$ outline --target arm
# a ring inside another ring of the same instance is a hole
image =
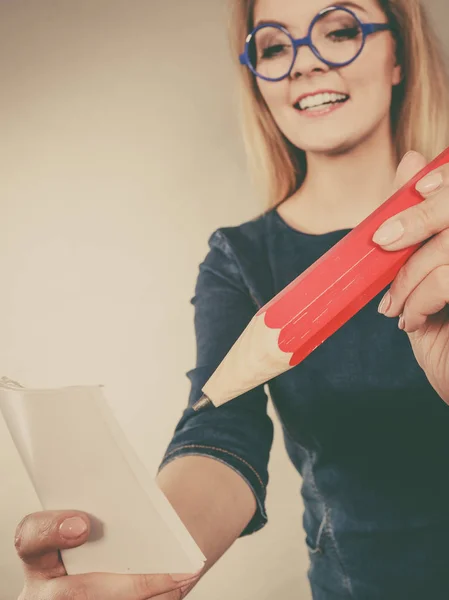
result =
[[[160,472],[157,479],[158,484],[207,558],[203,574],[208,571],[240,535],[254,516],[256,509],[256,501],[250,488],[240,476],[227,466],[213,459],[202,456],[185,456],[166,465]]]
[[[201,266],[194,297],[197,356],[196,367],[187,374],[191,382],[191,390],[188,405],[176,427],[161,464],[157,480],[159,485],[207,558],[206,572],[239,537],[250,534],[262,528],[266,522],[265,505],[266,488],[268,483],[268,462],[273,436],[273,425],[267,413],[267,397],[262,386],[241,395],[237,400],[217,409],[196,413],[191,407],[201,396],[202,388],[258,309],[243,278],[239,263],[224,235],[216,233],[210,240],[210,252]]]

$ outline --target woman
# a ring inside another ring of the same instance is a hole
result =
[[[192,384],[190,400],[162,462],[158,482],[205,553],[209,569],[237,537],[259,530],[266,522],[264,503],[268,478],[267,465],[272,439],[272,424],[266,413],[267,398],[262,386],[212,412],[196,413],[192,410],[203,385],[257,310],[389,197],[449,143],[448,88],[440,55],[418,0],[357,0],[328,8],[323,0],[235,0],[232,27],[234,53],[240,55],[247,144],[272,206],[263,216],[237,227],[218,230],[210,239],[211,249],[200,269],[194,301],[198,348],[197,367],[189,373]],[[436,171],[418,183],[424,202],[386,222],[373,239],[389,252],[426,240],[401,271],[378,307],[381,296],[370,303],[299,366],[270,382],[270,392],[283,426],[287,452],[303,479],[304,525],[310,557],[310,581],[314,600],[449,599],[448,536],[449,477],[448,473],[449,425],[449,325],[445,303],[449,298],[449,168]],[[167,577],[139,578],[105,575],[66,577],[56,550],[82,544],[88,536],[72,524],[73,541],[62,540],[57,528],[67,516],[76,517],[88,527],[87,515],[71,512],[29,515],[18,529],[17,546],[28,576],[21,600],[54,599],[70,593],[82,599],[143,600],[176,587]],[[177,592],[165,598],[183,597],[198,578],[178,585]]]

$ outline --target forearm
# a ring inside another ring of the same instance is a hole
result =
[[[201,456],[185,456],[172,461],[161,470],[157,478],[158,484],[207,558],[204,573],[218,560],[239,536],[254,516],[256,509],[256,500],[249,486],[241,476],[228,466],[214,459]]]

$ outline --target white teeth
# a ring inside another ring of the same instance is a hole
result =
[[[308,108],[312,108],[326,104],[333,103],[344,100],[348,99],[348,96],[346,95],[334,93],[319,93],[319,94],[308,96],[302,99],[298,104],[299,107],[302,111]]]

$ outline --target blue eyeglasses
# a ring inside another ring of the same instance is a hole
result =
[[[388,23],[363,23],[354,12],[345,7],[336,5],[322,10],[315,16],[310,25],[307,36],[303,38],[295,39],[291,36],[287,29],[280,25],[272,23],[259,24],[247,37],[244,51],[240,56],[240,63],[248,67],[255,76],[268,81],[279,81],[289,76],[295,63],[298,50],[301,46],[307,46],[319,60],[331,67],[344,67],[353,62],[361,53],[365,45],[367,36],[380,31],[393,30]]]

